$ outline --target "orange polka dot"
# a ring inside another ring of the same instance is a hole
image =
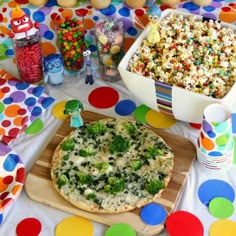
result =
[[[5,110],[5,115],[9,117],[15,117],[19,115],[17,113],[20,108],[20,106],[18,105],[12,104],[14,105],[9,105]]]
[[[229,8],[223,8],[225,9],[221,11],[219,15],[219,19],[222,21],[229,23],[234,23],[232,22],[236,21],[236,12],[232,10]],[[230,11],[227,11],[228,10]]]
[[[23,186],[19,184],[17,185],[16,185],[12,188],[11,192],[14,196],[15,195],[21,191],[22,187]]]
[[[62,12],[61,14],[64,18],[71,17],[73,16],[73,11],[68,9],[63,11]]]
[[[8,35],[10,31],[8,28],[4,26],[0,26],[0,33],[1,31],[4,35]]]
[[[9,186],[3,183],[3,179],[4,178],[0,177],[0,193],[5,191],[7,188]]]
[[[26,119],[24,118],[26,117],[16,117],[13,121],[13,122],[16,126],[20,126],[24,125]]]
[[[136,40],[133,38],[127,38],[129,37],[125,38],[124,43],[124,49],[127,53],[128,50],[134,42]]]
[[[206,138],[204,138],[200,141],[202,141],[202,146],[207,150],[212,150],[213,149],[215,145],[214,146],[214,142],[209,139],[205,137]]]
[[[88,9],[87,15],[93,15],[93,11]]]
[[[12,1],[8,3],[8,6],[12,8],[15,8],[17,5],[16,1]]]
[[[0,127],[0,135],[5,135],[5,129],[4,129]]]
[[[84,25],[85,29],[87,29],[88,30],[93,28],[95,24],[93,20],[89,19],[85,19],[84,21]]]
[[[141,15],[143,16],[135,16],[135,19],[134,23],[136,28],[139,29],[144,29],[149,22],[148,16],[145,14]]]
[[[1,92],[1,89],[0,92],[0,99],[2,99],[3,98],[5,94]]]
[[[57,49],[56,48],[52,43],[48,42],[43,42],[42,45],[42,52],[44,56],[46,56],[53,53],[56,53]]]

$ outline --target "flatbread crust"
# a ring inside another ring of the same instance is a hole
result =
[[[160,136],[145,126],[138,122],[133,120],[123,119],[108,118],[97,121],[85,123],[84,126],[74,130],[62,140],[55,150],[52,160],[51,176],[53,184],[56,189],[64,198],[75,206],[86,211],[100,213],[117,213],[129,211],[143,206],[151,202],[160,197],[171,178],[174,161],[174,155],[171,149]],[[111,150],[111,144],[115,136],[122,136],[122,141],[128,141],[127,150],[121,150],[118,143],[118,151]],[[161,187],[156,191],[151,193],[147,191],[147,186],[152,180],[156,180],[161,183]],[[117,189],[109,182],[114,179],[122,182],[123,189]],[[99,126],[107,129],[101,134],[95,134],[90,132],[98,132],[95,128]],[[85,157],[84,149],[91,154]],[[74,147],[71,149],[71,142]],[[137,163],[142,164],[137,167]],[[104,189],[108,186],[108,191]],[[158,153],[154,152],[158,149]]]

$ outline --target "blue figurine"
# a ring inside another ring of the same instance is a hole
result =
[[[71,115],[71,121],[70,126],[73,127],[77,128],[81,126],[83,126],[83,120],[80,114],[83,110],[83,104],[78,100],[74,99],[66,102],[64,112],[65,115]]]
[[[49,83],[53,85],[57,85],[62,83],[64,79],[64,75],[63,77],[64,71],[64,64],[62,56],[59,54],[54,53],[50,54],[43,59],[43,62],[45,74],[44,81],[45,83]]]

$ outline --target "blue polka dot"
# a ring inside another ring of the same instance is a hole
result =
[[[115,107],[115,112],[120,115],[124,116],[129,115],[135,110],[136,106],[134,102],[130,100],[124,100],[119,102],[118,102]]]
[[[3,221],[3,214],[0,214],[0,225]]]
[[[199,6],[198,6],[190,2],[185,3],[183,4],[183,8],[184,8],[190,11],[195,11],[199,9],[201,7]]]
[[[43,22],[45,20],[45,16],[43,12],[41,11],[37,11],[33,13],[33,20],[36,22]]]
[[[130,16],[130,9],[126,7],[121,8],[119,11],[118,11],[121,16],[128,17]]]
[[[19,156],[15,154],[12,154],[12,153],[8,155],[3,164],[3,166],[5,170],[10,172],[14,170],[16,166],[19,162]]]
[[[36,103],[37,102],[35,98],[34,97],[30,97],[26,99],[24,103],[26,104],[24,105],[30,106],[34,106]]]
[[[127,33],[132,36],[138,35],[137,34],[138,32],[136,28],[132,27],[130,27],[127,29]]]
[[[57,1],[58,0],[52,0],[48,1],[48,3],[44,6],[50,7],[54,6],[58,6]]]
[[[43,92],[45,88],[42,86],[38,86],[36,87],[32,90],[32,94],[37,97],[39,97]]]
[[[41,102],[42,107],[45,109],[47,109],[55,100],[55,99],[51,97],[46,97],[48,98],[44,98]]]
[[[13,56],[14,54],[14,53],[13,49],[7,49],[5,53],[7,56]]]
[[[44,33],[44,37],[49,40],[51,40],[55,37],[54,36],[53,32],[49,31],[47,31]]]
[[[4,104],[11,104],[13,102],[13,98],[7,97],[9,98],[5,98],[3,101]]]
[[[208,12],[211,12],[215,10],[215,7],[213,6],[207,6],[202,8],[204,9],[204,10]]]
[[[30,17],[31,14],[29,9],[27,8],[22,8],[23,11]]]
[[[100,11],[103,15],[107,16],[111,16],[112,15],[116,12],[116,8],[111,4],[110,6],[104,9],[101,9]]]
[[[20,90],[24,90],[28,88],[30,85],[29,83],[23,83],[21,82],[16,84],[16,88]]]
[[[99,17],[98,16],[94,16],[93,19],[94,21],[98,21]]]
[[[38,116],[42,114],[42,109],[39,107],[37,106],[33,108],[32,113],[31,111],[32,116]]]
[[[150,203],[142,208],[140,214],[142,220],[147,224],[152,225],[156,225],[160,224],[164,222],[167,216],[167,213],[164,207],[156,203]]]

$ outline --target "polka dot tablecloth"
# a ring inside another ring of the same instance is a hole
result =
[[[7,35],[10,29],[10,22],[12,9],[18,4],[34,21],[39,22],[42,41],[42,45],[44,56],[58,51],[55,45],[55,35],[52,21],[56,14],[63,12],[65,10],[59,7],[56,0],[49,0],[45,6],[40,7],[36,7],[28,3],[28,0],[12,0],[6,1],[4,3],[1,7],[0,14],[1,30],[0,45],[0,60],[13,57],[14,53],[11,46],[11,41]],[[84,23],[86,31],[86,43],[90,48],[92,52],[96,51],[96,48],[94,40],[94,26],[99,19],[112,16],[119,18],[123,21],[125,30],[125,51],[129,48],[149,21],[146,15],[147,5],[142,8],[134,9],[127,7],[123,0],[113,0],[108,8],[100,10],[92,8],[89,1],[79,0],[76,7],[70,9],[84,16]],[[234,24],[236,21],[236,4],[234,0],[213,0],[209,6],[203,7],[196,6],[190,1],[182,1],[176,8],[181,11],[185,11],[202,15],[206,17],[210,17],[214,19],[218,18],[222,21]],[[160,7],[162,11],[170,7],[166,5],[161,5],[160,0],[155,1]]]

